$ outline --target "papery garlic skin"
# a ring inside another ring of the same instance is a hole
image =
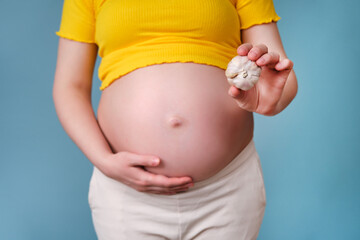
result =
[[[228,64],[225,74],[229,83],[230,84],[242,90],[246,91],[250,89],[256,84],[259,79],[261,72],[261,68],[256,65],[256,63],[248,59],[248,57],[244,56],[235,56]]]

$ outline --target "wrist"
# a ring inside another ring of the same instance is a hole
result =
[[[91,161],[94,166],[98,169],[104,174],[107,176],[110,174],[110,170],[112,169],[112,162],[111,160],[114,153],[110,152],[106,152],[96,157],[96,160]]]

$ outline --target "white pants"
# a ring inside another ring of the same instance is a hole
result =
[[[95,168],[90,183],[89,200],[94,226],[99,240],[157,240],[161,239],[182,240],[196,239],[217,240],[252,240],[257,238],[264,214],[266,202],[266,198],[261,165],[253,140],[240,154],[223,169],[215,175],[203,181],[197,183],[186,192],[170,196],[151,194],[139,192],[119,182],[107,177]]]

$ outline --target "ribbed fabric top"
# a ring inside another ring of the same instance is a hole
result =
[[[240,30],[258,24],[280,20],[275,11],[272,0],[145,0],[65,0],[60,28],[56,34],[62,37],[77,41],[97,44],[99,48],[99,55],[102,59],[99,69],[99,77],[102,82],[100,89],[103,90],[115,80],[135,69],[155,64],[175,62],[192,62],[216,66],[225,70],[228,63],[236,54],[237,47],[241,44],[240,35]]]

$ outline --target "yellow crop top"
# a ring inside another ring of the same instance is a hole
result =
[[[272,22],[280,19],[276,13],[272,0],[141,0],[64,0],[60,29],[56,34],[61,37],[87,43],[96,43],[99,48],[99,55],[102,59],[99,68],[99,77],[102,82],[100,89],[103,90],[118,78],[138,68],[168,62],[192,62],[216,66],[225,70],[228,63],[236,54],[237,47],[241,44],[240,35],[240,30],[248,28],[253,25]]]

